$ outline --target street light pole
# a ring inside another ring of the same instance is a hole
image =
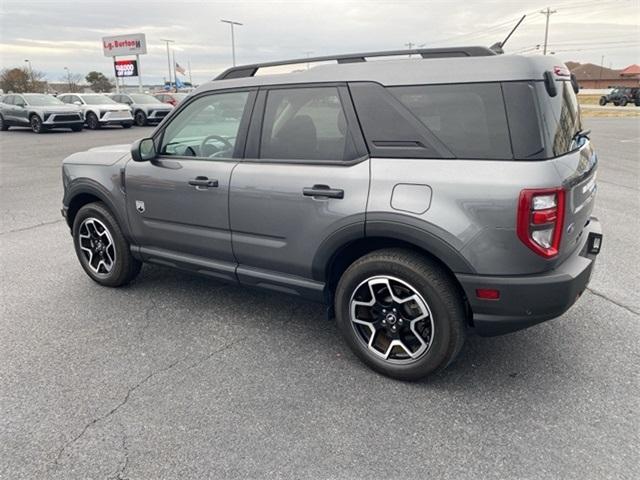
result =
[[[25,63],[27,63],[29,68],[28,67],[29,73],[29,83],[31,83],[31,87],[33,88],[34,86],[33,75],[33,71],[31,63],[29,59],[25,59]]]
[[[235,45],[234,29],[234,25],[242,26],[243,24],[235,21],[222,19],[220,20],[222,23],[226,23],[230,25],[231,29],[232,54],[232,60],[233,66],[236,66]]]
[[[69,90],[70,93],[74,93],[72,91],[71,80],[71,76],[69,68],[65,66],[64,69],[66,70],[67,74],[67,78]]]
[[[175,43],[173,40],[163,39],[160,40],[166,43],[167,56],[168,68],[169,79],[168,77],[169,83],[169,87],[171,87],[171,78],[172,80],[171,73],[171,64],[170,47],[170,43]]]

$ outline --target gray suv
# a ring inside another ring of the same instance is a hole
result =
[[[66,105],[55,97],[46,94],[27,93],[23,94],[13,94],[5,95],[0,102],[0,130],[7,131],[11,126],[24,127],[29,127],[36,133],[42,133],[50,129],[59,128],[69,128],[75,131],[82,131],[84,121],[79,107],[72,105]]]
[[[132,109],[134,119],[137,126],[145,126],[151,124],[158,124],[164,117],[168,115],[173,108],[172,105],[162,102],[152,95],[139,93],[133,93],[131,94],[111,94],[110,98],[116,102],[127,105]]]
[[[143,262],[175,267],[229,282],[291,294],[325,303],[352,351],[374,370],[398,379],[415,380],[447,366],[461,350],[467,332],[498,336],[562,315],[586,289],[602,239],[599,221],[591,216],[596,192],[597,157],[582,125],[575,93],[577,86],[564,66],[551,57],[500,56],[483,47],[364,53],[234,67],[200,88],[179,105],[151,136],[133,144],[94,149],[68,157],[63,163],[63,214],[71,230],[78,260],[89,277],[103,286],[121,286],[136,277]],[[332,60],[338,62],[287,74],[255,75],[260,69]],[[366,61],[375,56],[402,56],[396,60]]]

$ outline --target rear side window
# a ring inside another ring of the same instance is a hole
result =
[[[389,87],[387,88],[424,126],[458,158],[465,159],[512,159],[510,139],[500,83],[469,84],[429,85]]]
[[[581,129],[580,110],[576,95],[569,81],[556,81],[558,93],[555,97],[549,97],[542,83],[536,82],[537,95],[540,100],[542,130],[546,140],[547,151],[545,156],[548,158],[565,154],[578,147],[574,140],[576,135]]]
[[[337,87],[315,87],[311,88],[297,88],[268,90],[261,135],[259,158],[272,159],[321,160],[352,160],[357,156],[348,131],[345,115]]]

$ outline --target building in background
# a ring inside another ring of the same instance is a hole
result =
[[[581,89],[605,89],[615,87],[640,87],[640,66],[636,65],[631,65],[625,69],[619,70],[612,69],[589,63],[581,64],[577,62],[567,62],[566,65],[575,76]]]

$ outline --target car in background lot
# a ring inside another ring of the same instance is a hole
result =
[[[129,106],[132,110],[135,123],[139,126],[143,126],[151,124],[158,124],[174,107],[170,104],[164,103],[152,95],[139,93],[134,93],[130,94],[113,94],[109,95],[112,100]]]
[[[615,87],[608,95],[604,95],[599,99],[599,104],[603,106],[610,102],[617,106],[625,106],[629,103],[633,103],[637,106],[640,106],[640,88],[622,87]]]
[[[121,104],[116,102],[107,96],[102,94],[92,94],[66,93],[58,95],[58,99],[67,104],[77,105],[83,113],[85,123],[89,129],[98,129],[103,126],[108,125],[120,125],[124,128],[130,128],[134,121],[131,108],[127,105]]]
[[[188,93],[176,92],[178,93],[170,92],[162,92],[160,93],[154,94],[154,97],[161,101],[161,102],[170,104],[176,106],[183,100],[187,97]]]
[[[0,130],[5,131],[12,126],[30,127],[36,133],[41,133],[47,130],[57,128],[69,128],[75,131],[82,131],[84,120],[80,108],[75,105],[66,105],[55,97],[46,94],[27,93],[23,94],[5,94],[0,102]]]

